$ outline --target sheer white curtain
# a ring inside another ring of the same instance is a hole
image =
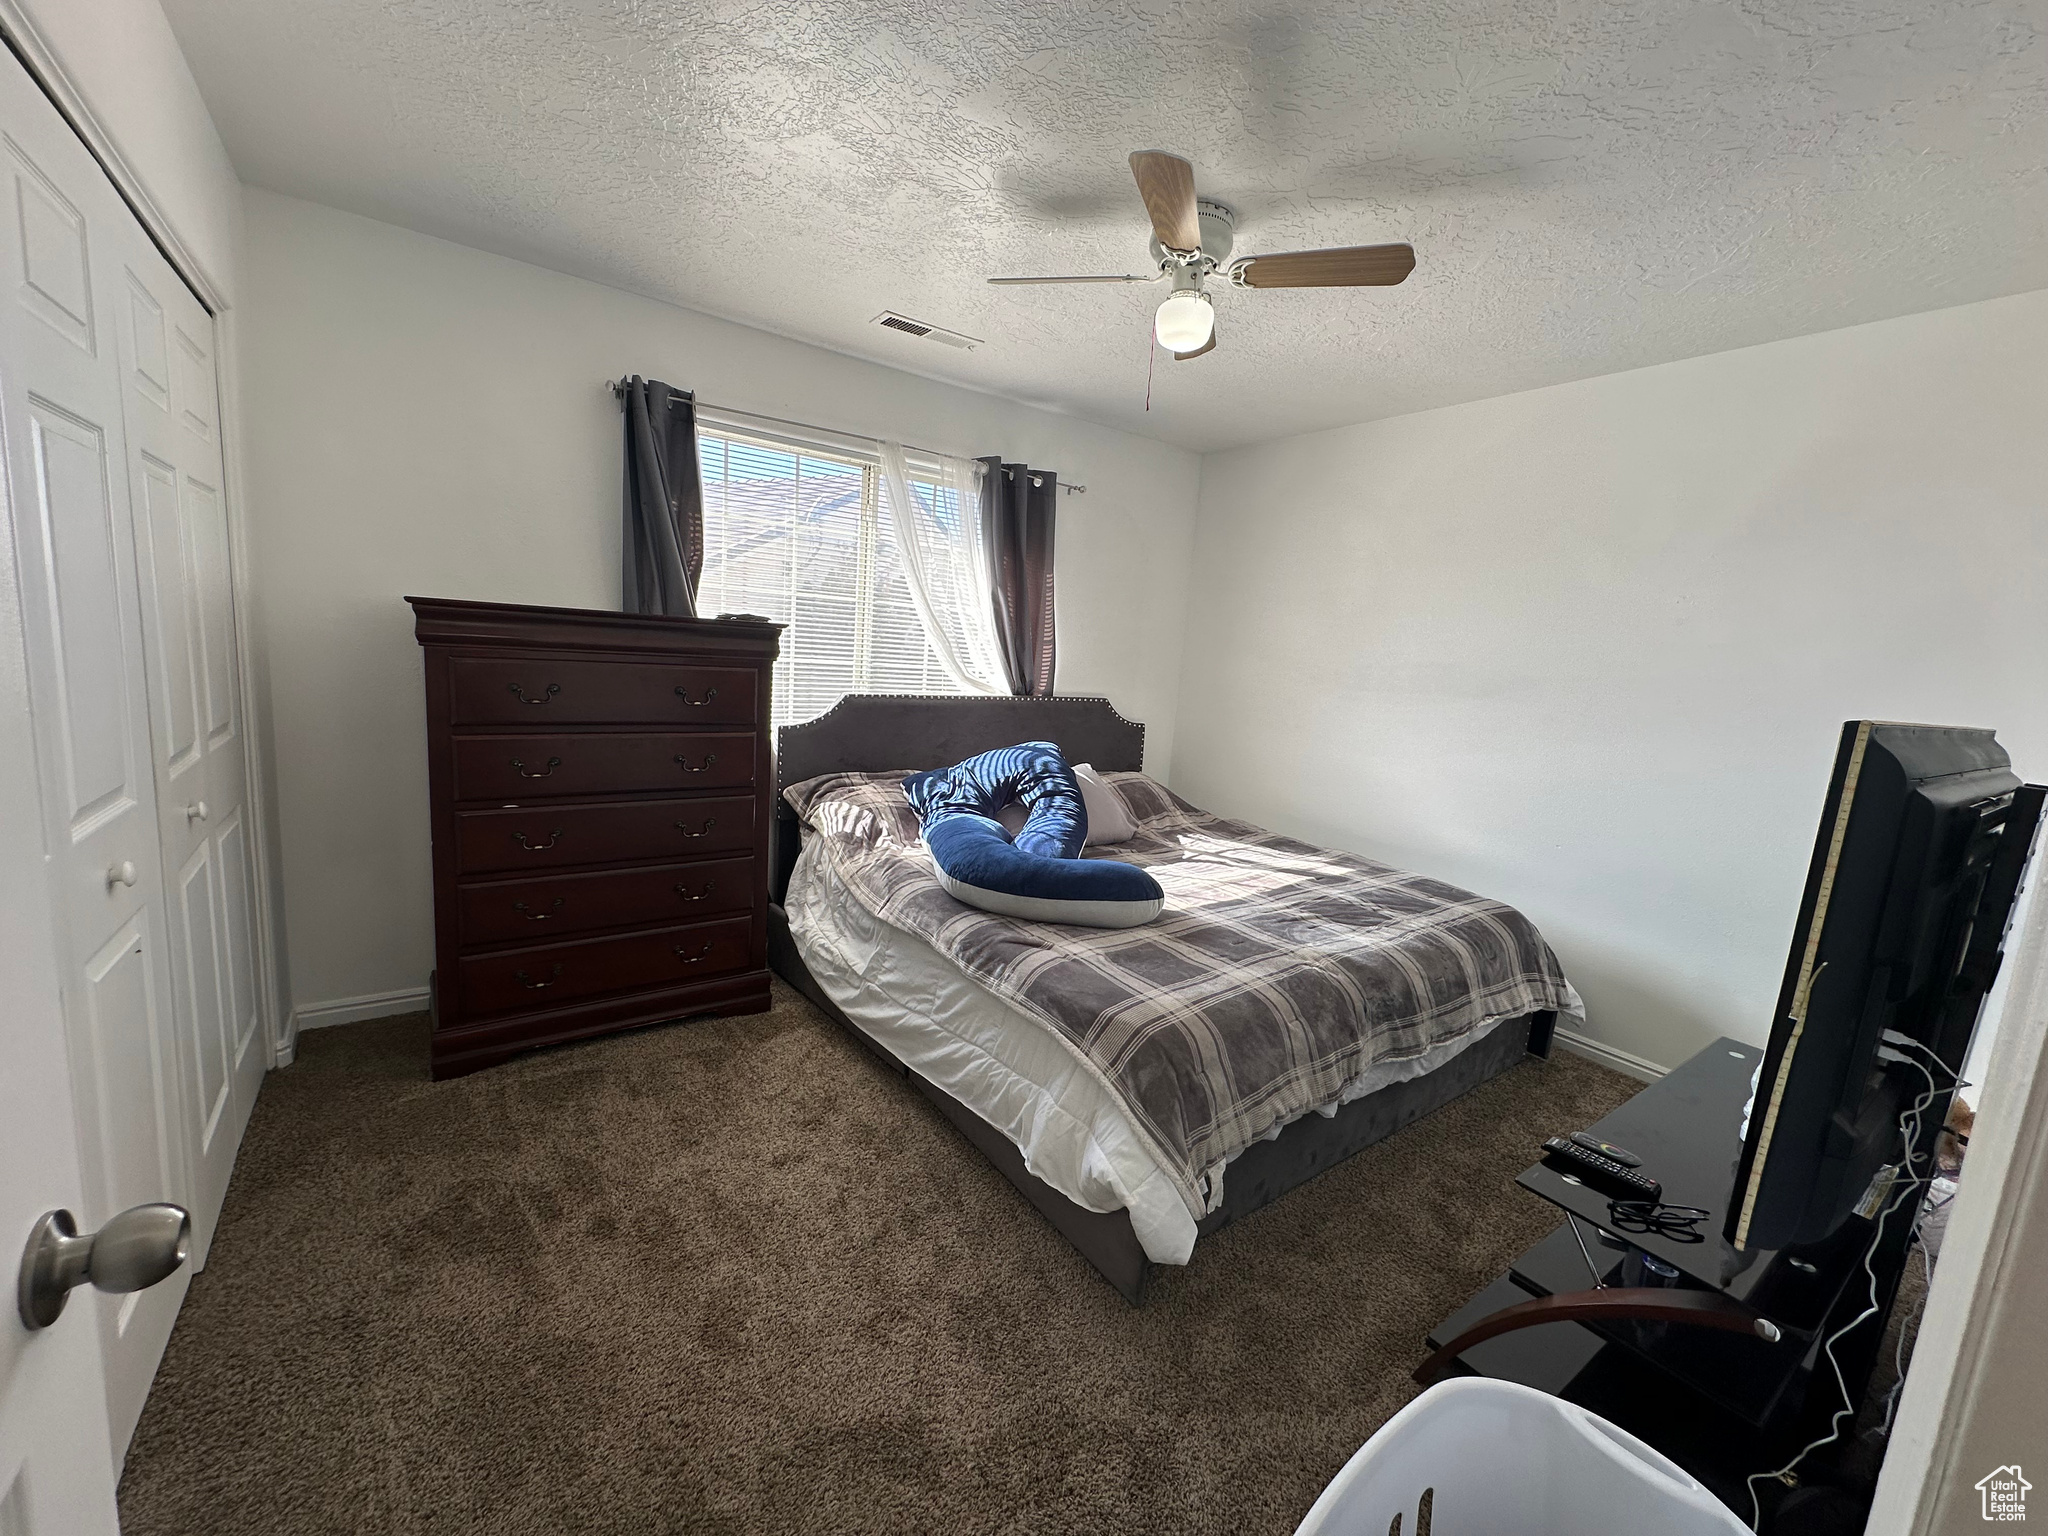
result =
[[[1010,693],[996,635],[987,558],[983,547],[979,499],[982,466],[970,460],[918,453],[913,459],[899,442],[879,443],[883,496],[912,599],[938,660],[958,685],[971,691],[993,694]]]

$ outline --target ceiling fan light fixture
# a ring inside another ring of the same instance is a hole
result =
[[[1156,309],[1154,337],[1179,362],[1203,357],[1216,348],[1215,316],[1205,283],[1211,279],[1241,290],[1382,287],[1401,283],[1415,267],[1415,250],[1405,242],[1235,256],[1235,214],[1229,206],[1197,195],[1192,164],[1182,156],[1159,150],[1140,150],[1128,160],[1151,226],[1149,274],[991,277],[992,284],[1171,282],[1172,292]]]
[[[1191,352],[1206,346],[1213,334],[1215,321],[1212,303],[1207,293],[1193,287],[1176,290],[1159,305],[1155,320],[1155,337],[1160,347],[1175,353]]]

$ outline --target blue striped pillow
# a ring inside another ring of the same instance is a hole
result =
[[[1145,870],[1113,860],[1080,858],[1089,824],[1078,781],[1053,742],[1029,742],[979,755],[954,766],[915,775],[904,781],[904,794],[919,818],[942,885],[959,900],[989,911],[1030,920],[1110,928],[1134,927],[1159,915],[1164,892]],[[1023,802],[1031,814],[1013,840],[996,815],[1012,799]]]

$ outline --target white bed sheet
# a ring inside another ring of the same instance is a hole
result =
[[[785,903],[794,941],[813,977],[845,1014],[895,1058],[969,1107],[1020,1148],[1028,1171],[1076,1203],[1095,1212],[1128,1210],[1137,1239],[1153,1263],[1186,1264],[1197,1239],[1197,1220],[1132,1123],[1121,1101],[1058,1031],[991,993],[921,938],[878,919],[856,900],[808,840],[795,866]],[[1391,1084],[1427,1075],[1503,1023],[1496,1018],[1471,1035],[1406,1060],[1378,1064],[1351,1085],[1340,1099],[1313,1112],[1331,1116],[1343,1105]]]

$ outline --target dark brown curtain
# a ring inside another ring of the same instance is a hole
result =
[[[696,592],[703,559],[702,493],[692,393],[635,375],[624,381],[624,458],[622,576],[622,606],[625,612],[696,617]]]
[[[989,458],[978,460],[986,468],[981,491],[982,533],[988,562],[997,637],[1012,695],[1044,697],[1054,693],[1055,645],[1054,536],[1057,489],[1056,473]]]

